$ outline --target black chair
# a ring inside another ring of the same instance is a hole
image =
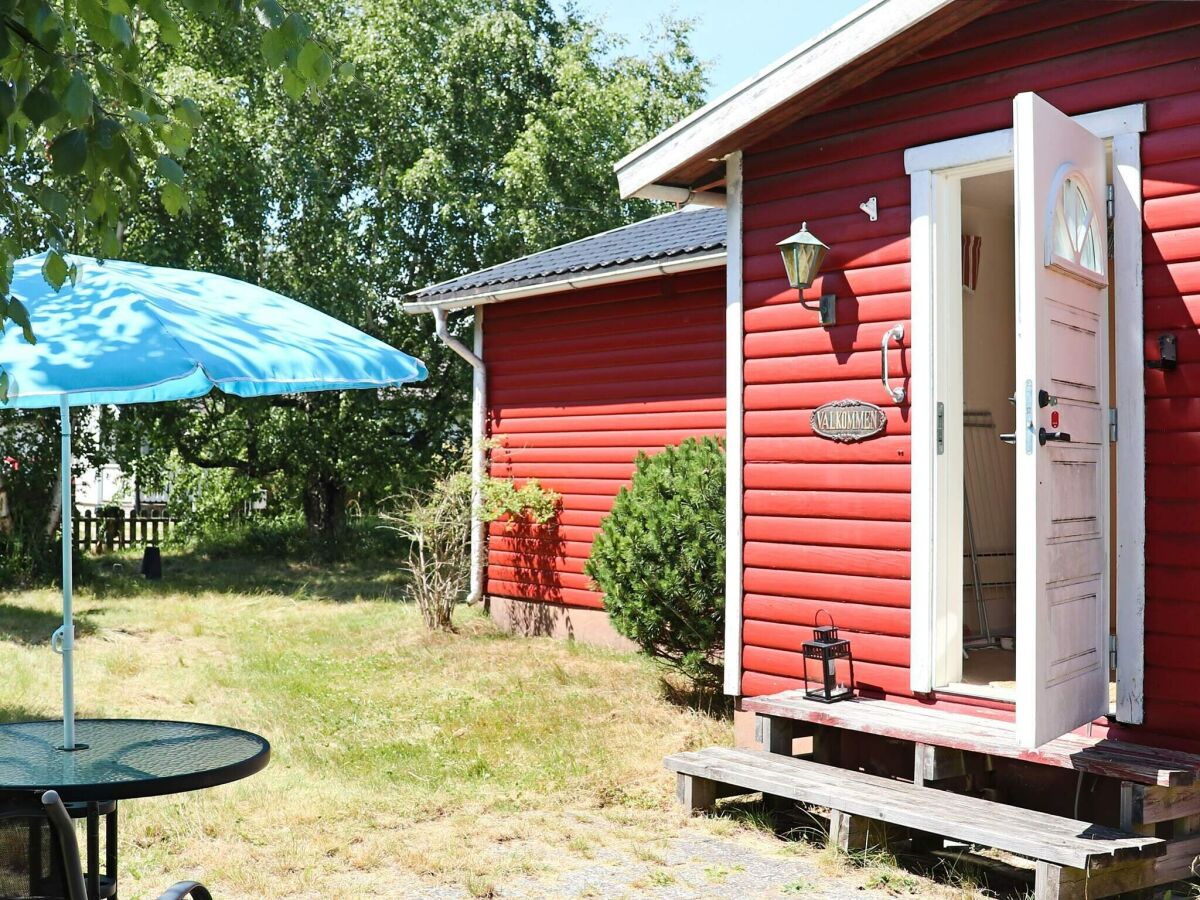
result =
[[[89,897],[75,826],[68,810],[56,792],[6,792],[0,804],[0,900],[97,900]],[[180,881],[160,895],[158,900],[212,900],[210,892],[202,885],[193,881]],[[111,878],[98,879],[100,898],[114,896],[116,886]]]

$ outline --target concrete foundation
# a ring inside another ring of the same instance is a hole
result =
[[[738,708],[734,712],[734,746],[740,748],[759,748],[759,743],[756,736],[755,714]]]
[[[617,633],[603,610],[566,607],[551,603],[493,596],[488,596],[487,607],[492,619],[504,629],[525,636],[545,636],[579,641],[588,644],[626,651],[637,651],[637,645]]]

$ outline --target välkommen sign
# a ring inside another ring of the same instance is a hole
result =
[[[864,440],[882,433],[886,426],[886,413],[882,408],[865,401],[846,399],[823,404],[811,413],[811,424],[815,434],[826,439],[842,442],[852,442]]]

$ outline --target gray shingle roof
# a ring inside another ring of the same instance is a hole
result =
[[[644,266],[655,260],[709,255],[725,248],[725,210],[721,208],[687,208],[624,226],[421,289],[408,294],[412,300],[429,302],[493,292],[561,280],[571,274],[613,272]]]

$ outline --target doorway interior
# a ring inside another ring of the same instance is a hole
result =
[[[1014,702],[1017,694],[1016,635],[1017,495],[1016,474],[1016,294],[1014,176],[1011,168],[963,177],[959,183],[961,266],[961,411],[945,410],[944,434],[961,461],[962,477],[959,487],[962,511],[961,631],[946,634],[952,644],[947,653],[945,691]],[[1114,634],[1117,620],[1114,538],[1116,534],[1115,445],[1109,444],[1109,585],[1110,629]],[[1109,396],[1115,396],[1115,329],[1109,329]],[[1109,273],[1109,316],[1112,321],[1115,279]],[[1110,670],[1110,704],[1116,701],[1116,674]]]

